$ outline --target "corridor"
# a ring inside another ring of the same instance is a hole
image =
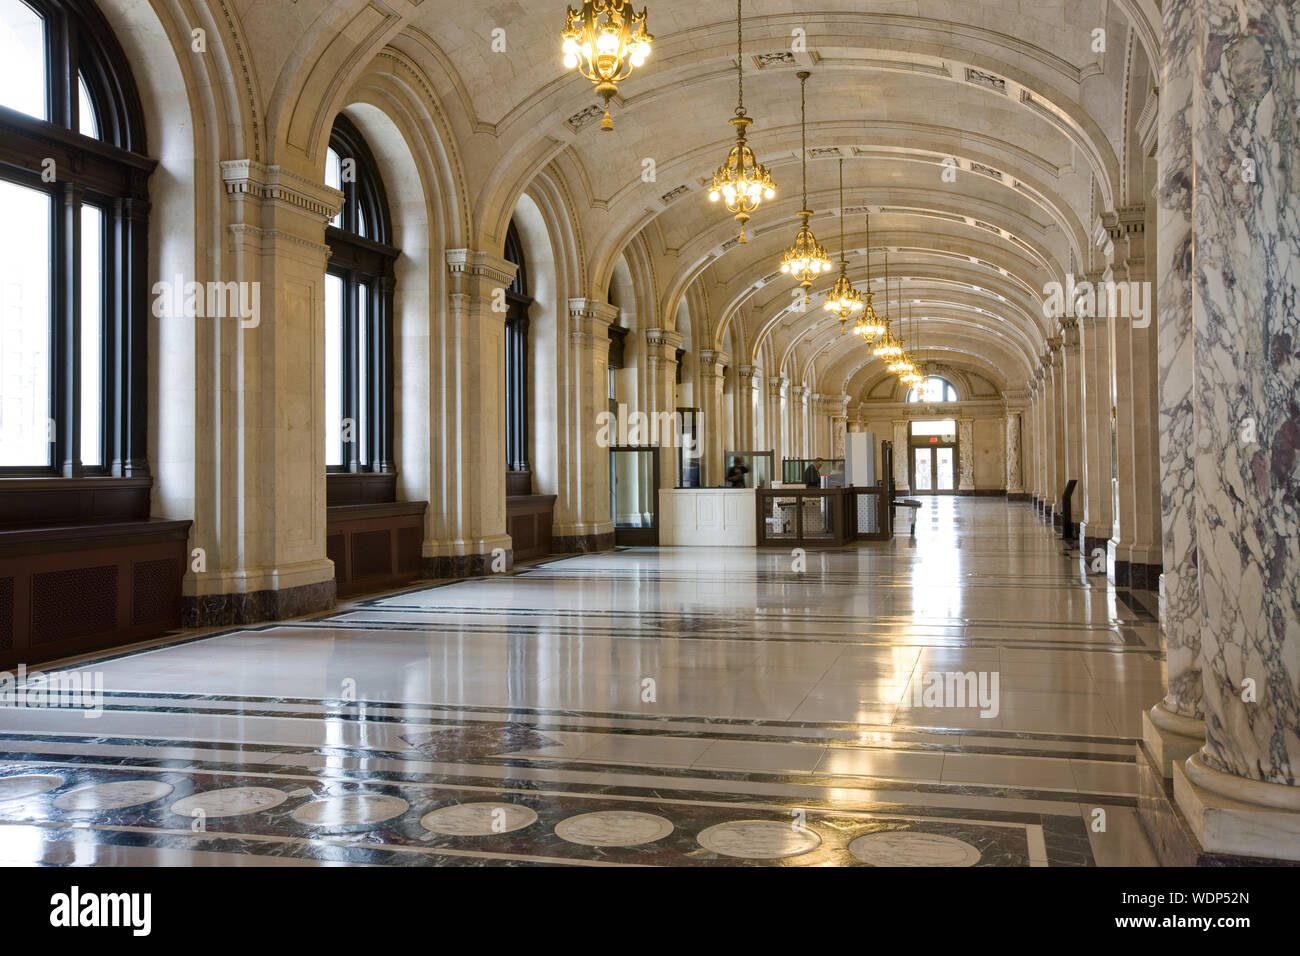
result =
[[[0,764],[0,861],[7,863],[242,865],[397,864],[1113,866],[1155,864],[1137,821],[1135,747],[1143,711],[1164,694],[1154,594],[1118,589],[1086,568],[1026,505],[993,498],[925,498],[914,537],[807,555],[744,549],[632,549],[546,561],[497,576],[441,583],[347,604],[320,616],[222,631],[188,632],[79,663],[82,674],[103,676],[104,716],[48,708],[6,711]]]

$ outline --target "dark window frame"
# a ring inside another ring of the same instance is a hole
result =
[[[0,476],[75,478],[90,476],[148,477],[147,451],[148,388],[147,343],[151,288],[148,278],[148,180],[157,163],[146,155],[143,109],[125,55],[106,20],[90,0],[22,0],[43,19],[47,76],[45,121],[0,105],[0,179],[46,193],[51,198],[49,408],[55,426],[47,465],[3,466]],[[102,465],[84,465],[81,460],[81,205],[94,205],[102,211],[100,408]],[[83,78],[99,128],[97,139],[79,133],[78,74]],[[54,160],[55,182],[45,182],[42,176],[45,159]]]
[[[340,465],[327,465],[327,474],[396,474],[395,440],[394,321],[395,263],[401,251],[392,245],[393,233],[387,198],[377,163],[362,134],[345,115],[336,118],[328,144],[342,160],[353,159],[355,175],[341,184],[344,197],[341,227],[328,225],[325,238],[331,252],[326,271],[343,282],[341,408],[342,419],[359,423],[363,417],[369,425],[361,441],[340,441]],[[366,328],[367,355],[361,355],[360,294],[367,291]],[[360,390],[360,373],[364,364],[366,392]],[[364,236],[356,230],[362,217],[367,228]]]
[[[505,324],[504,397],[506,434],[506,472],[530,473],[529,446],[530,403],[528,370],[530,358],[528,337],[529,325],[528,312],[534,301],[528,294],[527,269],[522,243],[513,219],[508,226],[503,258],[517,266],[515,277],[505,292],[507,310]]]

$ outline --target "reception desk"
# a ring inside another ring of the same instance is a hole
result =
[[[661,489],[659,493],[660,509],[660,546],[693,547],[754,547],[758,544],[757,527],[757,502],[755,489],[706,488],[686,488],[682,489]]]

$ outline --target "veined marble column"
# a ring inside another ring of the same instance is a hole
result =
[[[559,463],[559,486],[552,533],[554,550],[561,553],[588,552],[611,549],[614,545],[614,527],[610,509],[610,451],[598,442],[597,415],[608,410],[607,376],[609,349],[608,326],[617,321],[619,312],[616,307],[595,300],[576,298],[569,300],[568,317],[569,338],[566,413],[561,420],[567,453]]]
[[[1205,739],[1200,661],[1202,606],[1196,554],[1195,417],[1193,408],[1194,344],[1193,336],[1192,213],[1193,169],[1191,119],[1195,58],[1194,0],[1166,0],[1162,9],[1166,47],[1159,90],[1157,159],[1159,180],[1156,278],[1159,291],[1159,424],[1162,528],[1161,623],[1168,677],[1165,697],[1144,716],[1144,739],[1166,777],[1172,776],[1172,767],[1200,749]]]
[[[895,420],[892,424],[893,428],[893,450],[895,491],[900,494],[910,492],[910,454],[908,420],[899,421]]]
[[[1106,318],[1095,316],[1079,317],[1083,404],[1082,424],[1083,444],[1081,458],[1085,478],[1079,543],[1090,573],[1097,557],[1104,567],[1109,541],[1113,532],[1111,516],[1112,498],[1112,448],[1108,326]]]
[[[333,606],[336,594],[333,563],[326,556],[325,390],[322,369],[325,341],[324,274],[329,252],[324,240],[325,227],[342,203],[341,193],[286,169],[245,159],[220,163],[229,209],[228,241],[230,254],[217,281],[252,283],[259,291],[256,325],[233,318],[200,319],[189,360],[212,375],[199,384],[201,398],[189,427],[199,434],[193,454],[194,509],[193,543],[207,555],[204,571],[188,570],[184,578],[183,619],[187,626],[238,624],[290,617]]]
[[[724,450],[751,450],[758,448],[758,437],[756,429],[756,422],[758,407],[761,397],[761,371],[753,365],[741,365],[736,367],[736,406],[737,418],[735,434],[736,447]]]
[[[648,329],[646,332],[649,386],[647,393],[650,406],[649,413],[661,422],[676,421],[676,385],[677,363],[676,352],[684,339],[680,333],[664,329]],[[660,464],[659,485],[661,489],[675,489],[677,482],[678,453],[675,434],[663,435],[664,426],[660,426],[660,450],[659,454]]]
[[[1006,491],[1010,501],[1023,499],[1025,491],[1022,473],[1022,412],[1017,409],[1008,409],[1005,422],[1006,450],[1005,460],[1006,464]]]
[[[723,463],[723,391],[725,371],[730,362],[730,357],[724,352],[703,349],[699,354],[699,365],[703,394],[701,403],[703,420],[700,439],[703,444],[698,450],[702,458],[703,468],[702,483],[707,486],[722,486],[726,468]]]
[[[957,489],[959,493],[964,492],[973,493],[975,489],[974,470],[974,442],[973,419],[960,419],[958,423],[958,484]]]
[[[1300,859],[1300,470],[1296,469],[1300,446],[1300,363],[1295,359],[1300,336],[1300,150],[1300,61],[1296,57],[1295,7],[1289,0],[1200,0],[1193,46],[1201,60],[1193,74],[1194,219],[1194,375],[1196,534],[1204,614],[1200,651],[1207,739],[1203,750],[1175,769],[1174,788],[1178,804],[1207,851]]]

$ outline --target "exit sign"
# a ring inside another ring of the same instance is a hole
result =
[[[934,437],[930,437],[929,442],[933,444],[934,443],[938,443],[938,437],[936,436],[932,436]]]

